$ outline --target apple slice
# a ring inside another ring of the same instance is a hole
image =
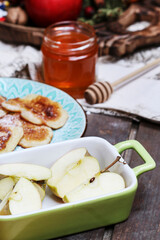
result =
[[[40,195],[41,201],[43,201],[45,196],[45,187],[44,189],[42,185],[41,187],[38,183],[34,182],[33,183],[33,184],[36,188],[38,191]]]
[[[9,204],[9,203],[8,201],[0,212],[0,215],[10,215]]]
[[[106,194],[118,191],[125,188],[125,182],[122,176],[116,173],[110,172],[102,172],[104,173],[99,172],[99,173],[95,175],[96,176],[86,181],[65,195],[63,199],[64,202],[72,202],[82,200],[93,197],[95,197]]]
[[[0,204],[0,215],[9,215],[10,214],[9,207],[8,202],[9,204],[9,198],[12,191],[11,189],[6,195],[3,200]]]
[[[24,177],[28,179],[38,181],[42,180],[46,180],[51,177],[51,170],[45,167],[37,165],[32,164],[18,163],[14,163],[12,164],[6,164],[0,165],[0,174],[4,175],[5,176],[9,176],[16,177],[21,178],[19,177]]]
[[[64,195],[69,192],[84,181],[85,180],[93,176],[98,172],[100,171],[100,167],[98,162],[97,159],[91,156],[88,156],[89,154],[86,149],[87,148],[77,148],[79,149],[75,149],[70,152],[66,154],[56,161],[54,165],[51,168],[52,173],[52,177],[47,181],[48,186],[50,187],[53,193],[59,197],[63,198]]]
[[[7,177],[0,180],[0,200],[3,200],[7,193],[11,191],[13,188],[15,184],[15,183],[12,177]]]
[[[21,177],[15,186],[10,196],[9,197],[9,209],[12,215],[24,213],[34,211],[41,209],[42,205],[41,202],[41,198],[39,193],[36,188],[31,181],[27,180],[28,179]]]

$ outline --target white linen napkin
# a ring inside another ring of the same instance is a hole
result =
[[[16,77],[29,78],[35,80],[37,80],[37,69],[41,67],[42,61],[41,52],[38,50],[30,46],[21,45],[17,46],[4,43],[0,41],[0,77]],[[28,74],[26,74],[24,70],[22,69],[27,68],[28,72]]]
[[[117,110],[119,113],[119,115],[123,115],[124,112],[130,115],[142,117],[146,118],[146,119],[159,122],[160,120],[160,65],[143,75],[134,80],[128,81],[127,84],[121,86],[114,91],[111,96],[106,102],[92,105],[86,103],[85,99],[78,99],[79,103],[83,106],[85,110],[92,112],[99,112],[107,113],[113,115],[117,115]],[[102,57],[98,59],[97,64],[97,81],[107,81],[111,83],[123,77],[147,64],[160,57],[160,47],[156,47],[151,49],[140,51],[136,53],[129,57],[127,57],[117,60],[111,57]]]

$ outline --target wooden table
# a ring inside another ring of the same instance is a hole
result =
[[[138,182],[139,183],[138,188],[133,205],[131,213],[128,219],[124,222],[115,225],[109,226],[72,235],[56,239],[69,240],[126,240],[160,240],[160,168],[160,125],[142,120],[138,122],[131,119],[114,117],[100,114],[93,114],[89,113],[87,116],[87,128],[84,136],[96,136],[101,137],[107,140],[112,144],[129,139],[135,139],[139,141],[146,149],[151,155],[156,162],[157,165],[155,169],[149,172],[143,174],[139,177]],[[138,155],[138,154],[131,150],[127,150],[124,154],[124,158],[129,164],[132,168],[137,165],[142,164],[142,161]]]

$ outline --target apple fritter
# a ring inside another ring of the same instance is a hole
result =
[[[2,108],[2,102],[3,102],[7,99],[5,97],[1,96],[0,97],[0,118],[1,118],[7,114],[7,111],[6,110]]]
[[[68,114],[66,110],[63,109],[60,103],[52,101],[52,100],[46,97],[40,95],[34,94],[29,94],[23,98],[19,98],[11,99],[2,103],[2,106],[6,109],[15,112],[19,112],[21,113],[21,117],[30,122],[34,124],[41,125],[45,125],[54,129],[57,129],[63,126],[66,122],[68,118]]]
[[[15,127],[13,126],[19,127],[17,126],[22,127],[21,119],[20,118],[20,114],[18,113],[9,113],[7,114],[2,118],[0,120],[0,125],[7,126],[8,126]]]
[[[22,102],[21,98],[14,98],[12,99],[6,100],[1,103],[1,104],[3,108],[4,109],[5,109],[11,112],[20,112],[21,110],[22,105],[23,107],[23,100]]]
[[[50,143],[51,140],[53,136],[53,132],[50,127],[44,126],[38,126],[24,120],[20,117],[20,113],[12,113],[14,114],[9,114],[5,115],[1,120],[0,118],[0,124],[1,124],[13,127],[14,126],[18,127],[19,126],[23,128],[23,135],[18,144],[19,145],[25,148],[29,148],[31,147],[38,146]]]
[[[23,135],[23,128],[19,126],[14,126],[12,127],[8,125],[4,125],[0,123],[0,153],[10,152],[14,150],[18,144]]]
[[[0,153],[9,152],[14,150],[18,144],[23,135],[23,130],[22,125],[17,115],[8,114],[1,118],[0,121]]]
[[[51,140],[53,136],[53,132],[50,127],[44,126],[38,126],[23,120],[21,120],[24,133],[23,137],[22,138],[19,143],[19,145],[25,148],[28,148],[42,145],[50,143]]]

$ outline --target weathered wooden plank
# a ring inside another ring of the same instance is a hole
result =
[[[138,131],[139,123],[134,121],[132,123],[131,131],[130,129],[130,134],[128,138],[128,139],[132,140],[137,138],[136,137]],[[133,150],[131,149],[127,150],[126,151],[122,153],[122,156],[129,165],[131,158]]]
[[[123,223],[116,225],[114,231],[112,240],[136,240],[134,239],[142,240],[140,239],[151,240],[160,239],[160,178],[159,172],[160,166],[160,160],[159,162],[160,154],[160,148],[159,144],[160,134],[160,125],[144,122],[140,124],[139,130],[137,135],[137,139],[147,150],[152,156],[155,160],[157,165],[156,169],[149,172],[145,173],[139,177],[138,182],[139,184],[135,199],[131,213],[129,219]],[[134,152],[131,159],[131,166],[132,168],[143,163],[139,156]]]
[[[60,239],[67,240],[102,240],[103,238],[104,233],[105,229],[106,228],[98,228],[100,229],[96,229],[94,230],[81,233],[72,235],[71,236],[67,236],[63,238],[59,238],[56,240],[62,240]]]
[[[85,136],[96,136],[101,137],[105,139],[111,143],[111,144],[115,144],[121,141],[123,141],[129,138],[129,136],[132,124],[132,121],[127,119],[110,116],[99,114],[88,114],[87,116],[87,120],[88,122],[86,131],[84,135]]]
[[[107,226],[105,229],[105,234],[104,232],[103,240],[110,240],[112,236],[113,232],[114,226]]]

